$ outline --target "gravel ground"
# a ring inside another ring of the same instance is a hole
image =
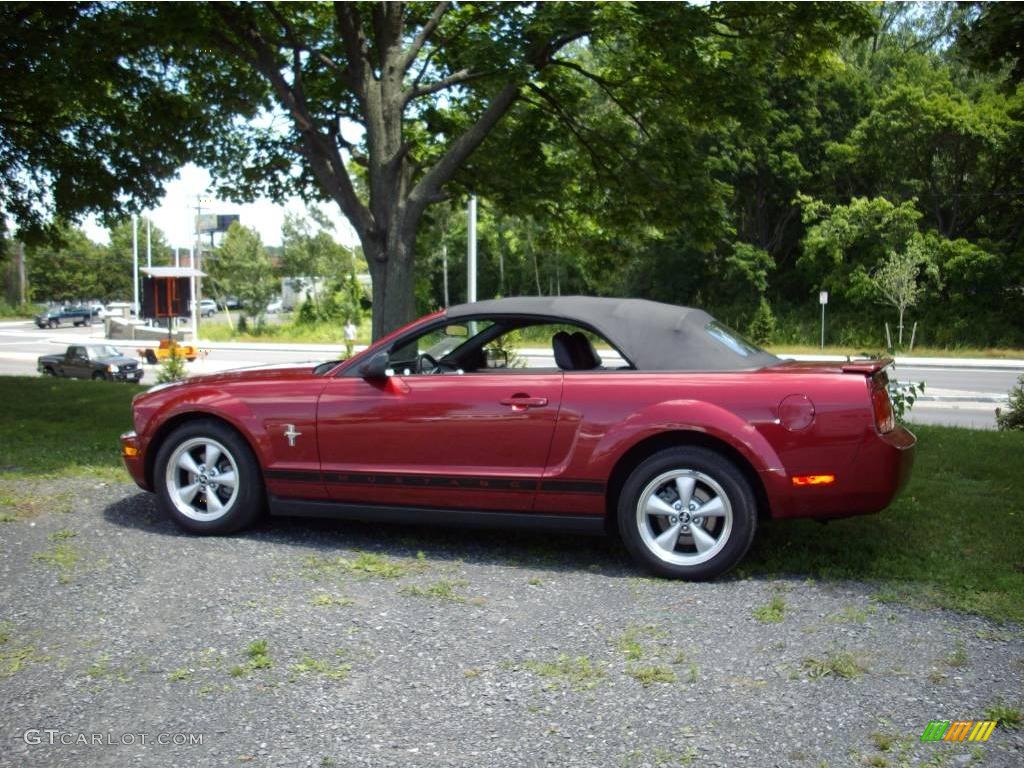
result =
[[[234,538],[204,539],[184,535],[158,513],[153,498],[131,486],[45,480],[25,491],[30,518],[0,523],[0,763],[4,766],[622,766],[1024,766],[1024,731],[997,727],[987,743],[923,743],[918,739],[930,720],[982,719],[986,708],[998,702],[1020,708],[1024,702],[1024,632],[969,616],[872,602],[869,584],[735,578],[699,585],[643,578],[617,545],[600,539],[462,532],[281,519]],[[785,603],[777,624],[754,617],[777,596]]]

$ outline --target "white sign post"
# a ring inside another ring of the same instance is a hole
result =
[[[828,302],[828,291],[820,291],[819,296],[819,302],[821,306],[821,348],[824,349],[825,337],[825,307]]]

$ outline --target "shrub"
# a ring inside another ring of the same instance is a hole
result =
[[[999,430],[1024,430],[1024,374],[1018,380],[1014,387],[1010,391],[1006,410],[996,408],[996,421]]]
[[[748,328],[748,334],[754,343],[763,346],[771,342],[776,326],[776,320],[767,299],[762,296],[760,302]]]
[[[157,375],[157,383],[165,383],[177,381],[184,379],[187,374],[184,357],[179,351],[176,345],[170,347],[170,353],[160,365],[160,369]]]

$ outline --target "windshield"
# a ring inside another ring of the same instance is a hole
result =
[[[122,356],[121,351],[116,347],[109,345],[99,345],[88,348],[89,358],[96,359],[107,357],[113,357]]]

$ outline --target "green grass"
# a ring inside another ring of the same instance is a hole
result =
[[[334,680],[341,680],[348,676],[352,665],[343,663],[334,663],[306,656],[302,661],[292,664],[290,670],[293,679],[305,675],[319,675]]]
[[[524,668],[543,678],[547,679],[554,684],[566,685],[576,690],[584,690],[593,688],[600,684],[605,677],[605,671],[587,658],[583,656],[571,658],[566,655],[560,655],[555,661],[541,661],[529,660],[522,663]]]
[[[1019,730],[1024,724],[1024,716],[1019,708],[1007,706],[1000,704],[994,704],[985,710],[985,719],[997,721],[999,727],[1012,730]]]
[[[468,582],[464,580],[445,580],[441,579],[425,587],[417,585],[405,585],[399,591],[403,594],[412,596],[429,598],[444,601],[462,603],[467,599],[456,591],[461,587],[467,586]]]
[[[754,618],[763,623],[771,623],[775,624],[780,623],[784,620],[786,604],[784,598],[780,595],[774,595],[769,603],[754,610],[753,613]]]
[[[360,578],[375,578],[396,579],[425,567],[422,561],[397,561],[369,552],[361,552],[353,559],[338,556],[334,557],[310,556],[303,558],[301,569],[302,575],[311,580],[321,580],[349,576]]]
[[[910,484],[891,507],[877,515],[857,517],[821,525],[812,521],[780,521],[763,527],[740,570],[743,575],[794,575],[804,578],[869,581],[876,584],[876,600],[907,602],[921,608],[943,607],[978,614],[997,620],[1024,622],[1024,484],[1019,482],[1020,456],[1024,454],[1024,433],[981,431],[946,427],[914,426],[919,439],[916,463]]]
[[[277,343],[285,342],[335,344],[342,350],[345,346],[344,337],[344,322],[321,322],[313,324],[299,324],[291,320],[280,322],[268,322],[256,330],[249,321],[249,331],[239,334],[236,329],[239,314],[233,311],[232,318],[235,325],[229,325],[226,321],[203,321],[200,330],[201,339],[209,341],[235,341]],[[364,345],[370,342],[372,331],[371,319],[367,317],[360,323],[355,344]]]
[[[86,475],[104,480],[123,481],[129,480],[120,459],[119,435],[131,427],[130,403],[133,396],[146,388],[137,385],[35,377],[0,377],[0,402],[5,403],[0,423],[0,477],[12,475]]]
[[[231,668],[230,675],[234,677],[245,677],[251,672],[257,670],[269,669],[274,665],[269,654],[268,645],[266,640],[261,639],[252,642],[246,648],[244,653],[247,659],[244,663]]]
[[[818,680],[827,677],[838,677],[844,679],[855,679],[867,671],[852,653],[845,651],[830,651],[824,658],[809,657],[803,660],[802,665],[809,679]]]
[[[645,666],[643,667],[635,667],[627,669],[627,674],[635,679],[645,687],[649,687],[655,683],[674,683],[677,679],[676,673],[671,668],[660,666]]]
[[[82,556],[80,550],[71,543],[62,542],[53,544],[50,548],[33,554],[33,559],[57,571],[59,582],[65,584],[70,583],[72,575]]]

